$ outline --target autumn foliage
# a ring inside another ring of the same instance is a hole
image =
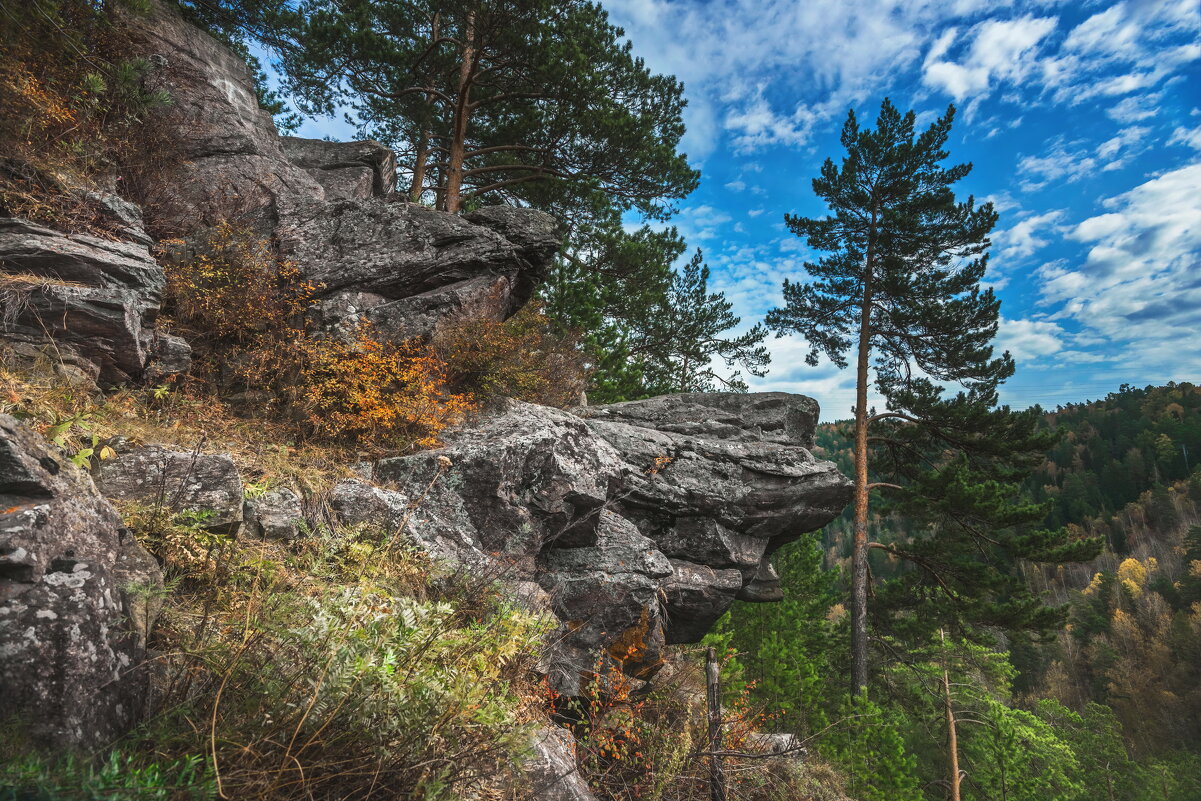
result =
[[[505,322],[479,317],[463,317],[444,326],[433,339],[435,353],[446,365],[448,381],[457,391],[468,392],[484,400],[500,397],[509,397],[549,406],[566,407],[579,404],[586,380],[582,353],[574,336],[562,334],[556,330],[539,302],[531,302]]]
[[[306,423],[314,433],[325,437],[348,438],[365,445],[408,444],[418,447],[434,447],[442,430],[461,421],[475,407],[471,394],[448,391],[446,365],[428,347],[415,340],[396,343],[376,338],[370,326],[363,326],[351,344],[333,340],[304,339],[299,342],[304,359],[301,371],[302,402],[306,413]]]

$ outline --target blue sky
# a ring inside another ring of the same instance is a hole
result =
[[[953,101],[960,111],[949,147],[953,159],[976,165],[958,191],[993,201],[1000,212],[988,279],[1002,299],[1003,324],[997,343],[1012,352],[1019,366],[1001,398],[1019,408],[1038,402],[1044,406],[1097,398],[1125,383],[1201,380],[1201,4],[1196,0],[1065,2],[938,0],[606,0],[604,4],[652,69],[680,77],[689,101],[684,148],[704,177],[674,220],[692,247],[703,247],[717,283],[749,325],[779,302],[782,279],[803,280],[807,249],[783,227],[783,214],[821,215],[809,183],[827,156],[840,157],[838,134],[849,107],[868,124],[884,96],[928,122]],[[771,340],[773,367],[752,389],[801,392],[819,398],[825,420],[849,416],[853,377],[828,365],[804,365],[805,342],[788,337]],[[323,121],[313,121],[301,135],[346,134]]]

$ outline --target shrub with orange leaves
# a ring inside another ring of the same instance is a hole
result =
[[[369,325],[359,328],[355,341],[348,344],[335,340],[305,339],[300,402],[307,411],[307,421],[313,432],[322,436],[352,439],[360,445],[434,447],[440,431],[461,421],[475,407],[471,395],[454,393],[447,390],[446,366],[428,347],[415,340],[395,343],[375,338]]]
[[[166,295],[168,313],[189,340],[240,344],[278,338],[301,326],[301,317],[311,304],[316,287],[303,279],[295,263],[275,258],[268,241],[257,237],[250,230],[222,221],[197,241],[169,240],[163,243],[161,255],[168,281]]]
[[[443,325],[433,339],[434,352],[445,362],[449,384],[458,392],[469,392],[484,402],[502,396],[561,408],[578,404],[585,385],[584,358],[574,338],[557,333],[539,302],[531,302],[504,322],[467,316]]]

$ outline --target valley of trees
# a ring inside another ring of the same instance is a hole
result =
[[[1155,800],[1184,801],[1201,797],[1201,472],[1185,469],[1183,455],[1201,446],[1201,386],[1180,382],[1158,387],[1122,387],[1101,401],[1035,411],[1040,432],[1053,435],[1039,465],[1026,476],[1019,496],[1041,508],[1044,526],[1063,526],[1077,538],[1102,537],[1105,549],[1093,560],[1058,565],[1014,564],[1014,577],[1057,610],[1042,633],[983,627],[971,639],[898,631],[887,618],[872,617],[872,641],[878,669],[870,685],[871,701],[848,700],[840,681],[849,669],[849,622],[845,608],[854,526],[851,509],[819,539],[806,539],[785,548],[777,559],[787,599],[780,605],[738,604],[714,639],[732,649],[735,669],[766,708],[784,710],[780,728],[816,734],[842,720],[812,746],[848,769],[859,797],[871,799],[939,799],[948,797],[947,699],[956,717],[962,798]],[[875,538],[907,548],[926,535],[928,522],[902,505],[880,504],[873,509],[870,526]],[[874,594],[880,602],[921,569],[882,550],[870,555]],[[852,421],[819,426],[817,451],[849,470],[853,462]],[[1146,467],[1124,476],[1118,492],[1101,491],[1116,454],[1116,461]],[[1091,504],[1072,488],[1094,487]]]

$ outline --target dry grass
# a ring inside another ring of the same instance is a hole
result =
[[[233,415],[223,403],[208,395],[189,392],[186,387],[162,387],[146,389],[125,389],[105,396],[64,385],[57,376],[50,356],[34,364],[21,364],[0,347],[0,412],[20,417],[43,432],[71,420],[65,439],[67,447],[81,447],[94,436],[103,442],[119,437],[132,445],[153,443],[189,451],[199,446],[203,451],[229,453],[247,481],[272,483],[290,480],[308,491],[320,491],[342,478],[354,475],[350,468],[359,454],[338,445],[295,441],[291,427],[262,419],[249,419]]]

